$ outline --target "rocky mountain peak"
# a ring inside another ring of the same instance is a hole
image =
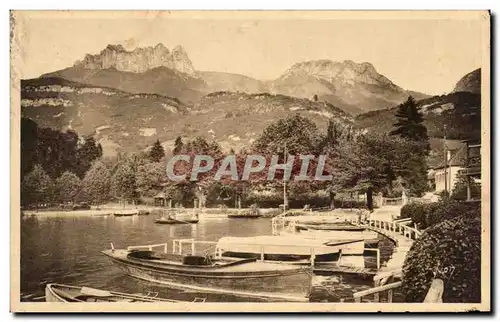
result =
[[[473,93],[480,94],[481,90],[481,69],[479,68],[467,74],[460,79],[455,86],[453,92],[469,92]]]
[[[87,54],[83,60],[75,63],[75,67],[81,67],[87,69],[108,69],[113,68],[122,71],[137,73],[141,73],[157,67],[166,67],[172,69],[191,75],[195,75],[195,70],[185,50],[180,46],[175,47],[171,52],[162,43],[158,43],[155,47],[138,47],[131,51],[127,51],[122,45],[109,45],[97,55]]]
[[[303,74],[308,75],[331,82],[356,83],[360,83],[385,86],[396,87],[389,79],[378,73],[372,64],[368,62],[358,63],[351,60],[346,60],[342,62],[327,60],[315,60],[313,61],[307,61],[294,64],[281,78],[286,78],[292,75]]]

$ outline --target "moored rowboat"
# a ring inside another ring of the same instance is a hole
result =
[[[322,262],[337,261],[340,253],[343,255],[362,255],[364,250],[364,240],[338,240],[315,238],[306,238],[302,236],[290,234],[286,236],[266,236],[244,237],[224,237],[219,240],[217,247],[227,256],[247,258],[259,258],[263,256],[265,260],[282,261],[299,261],[304,260],[311,262],[311,256],[314,255],[314,262]]]
[[[46,302],[165,302],[176,303],[180,301],[155,297],[139,294],[132,294],[109,291],[86,287],[58,284],[47,284],[45,288],[45,298]]]
[[[113,213],[114,216],[118,217],[129,216],[138,215],[138,210],[121,210]]]
[[[228,218],[240,219],[243,218],[258,218],[262,217],[262,215],[257,213],[256,214],[242,213],[234,213],[232,214],[228,214]]]
[[[224,293],[248,297],[267,298],[276,300],[295,301],[306,301],[311,289],[312,272],[310,267],[263,262],[252,259],[204,256],[183,256],[183,255],[140,250],[110,249],[102,252],[107,256],[121,269],[128,275],[141,279],[184,289],[189,289],[201,291]]]
[[[158,224],[195,224],[199,222],[199,219],[178,220],[176,219],[165,219],[159,218],[161,219],[156,219],[154,222]]]
[[[347,225],[343,224],[344,225],[334,224],[322,224],[318,225],[310,224],[295,224],[296,229],[301,230],[319,230],[340,231],[362,231],[366,228],[351,225]]]

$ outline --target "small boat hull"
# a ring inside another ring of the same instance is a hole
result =
[[[310,260],[312,252],[315,257],[315,262],[330,261],[337,261],[340,252],[343,255],[362,255],[364,251],[364,244],[363,240],[334,240],[326,238],[310,238],[291,234],[286,236],[266,236],[244,237],[224,237],[220,239],[217,246],[224,252],[234,257],[253,258],[260,258],[262,252],[265,259],[280,261]]]
[[[184,289],[189,289],[201,291],[224,293],[249,297],[266,298],[289,301],[306,301],[311,290],[312,272],[310,268],[263,262],[259,262],[254,259],[233,259],[226,264],[206,266],[187,265],[154,259],[145,259],[129,256],[130,252],[126,250],[115,249],[102,252],[107,256],[122,270],[128,275],[147,281],[154,282]]]
[[[234,214],[228,214],[228,218],[235,219],[252,219],[261,218],[262,216],[263,215],[258,215]]]
[[[147,302],[169,302],[174,303],[179,302],[174,300],[154,297],[143,295],[122,293],[84,287],[60,284],[47,284],[45,288],[45,302],[59,302],[63,303],[74,302]]]
[[[154,221],[156,222],[154,223],[161,224],[196,224],[200,221],[197,219],[184,220],[168,219],[158,219]]]
[[[328,224],[322,224],[318,225],[310,224],[296,224],[295,227],[298,230],[316,230],[337,231],[362,231],[366,228],[350,225]]]
[[[121,210],[123,211],[118,211],[113,213],[114,216],[117,217],[122,217],[138,215],[139,213],[138,211],[134,210]]]

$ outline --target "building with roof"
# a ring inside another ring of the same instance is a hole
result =
[[[459,175],[466,177],[467,187],[467,200],[477,199],[481,199],[479,188],[478,195],[472,195],[472,182],[479,186],[481,182],[481,139],[475,139],[473,140],[468,140],[464,141],[466,148],[466,161],[464,169],[460,171]]]
[[[434,180],[428,180],[433,183],[434,188],[434,192],[439,193],[446,191],[451,193],[456,183],[460,178],[459,176],[462,170],[464,170],[467,163],[467,145],[463,143],[456,148],[447,150],[447,161],[443,160],[443,162],[437,166],[432,169],[428,174],[434,176]]]

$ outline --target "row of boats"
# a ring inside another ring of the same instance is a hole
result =
[[[168,243],[155,245],[135,246],[119,249],[112,247],[101,252],[106,256],[118,267],[128,275],[136,278],[177,288],[205,292],[227,293],[238,296],[264,298],[279,301],[307,301],[311,291],[315,265],[326,263],[338,263],[343,256],[363,256],[366,247],[374,247],[378,241],[377,234],[344,222],[340,223],[295,222],[276,235],[247,237],[224,237],[215,242],[197,241],[190,239],[173,241],[172,251],[168,252]],[[112,300],[125,297],[127,301],[149,301],[153,299],[136,295],[126,296],[122,293],[73,288],[60,285],[46,291],[46,300],[70,299],[67,301]],[[195,251],[198,244],[215,246],[201,251]],[[188,252],[183,252],[183,246],[190,246]],[[157,252],[159,245],[163,249]]]
[[[188,219],[177,219],[175,212],[171,212],[166,214],[162,214],[161,217],[155,220],[155,223],[162,224],[195,224],[199,222],[199,217],[197,213],[195,213]],[[151,212],[144,210],[122,210],[113,212],[114,217],[126,217],[138,215],[149,215]],[[258,213],[249,213],[239,212],[237,213],[228,214],[228,218],[246,218],[251,219],[263,217]]]

